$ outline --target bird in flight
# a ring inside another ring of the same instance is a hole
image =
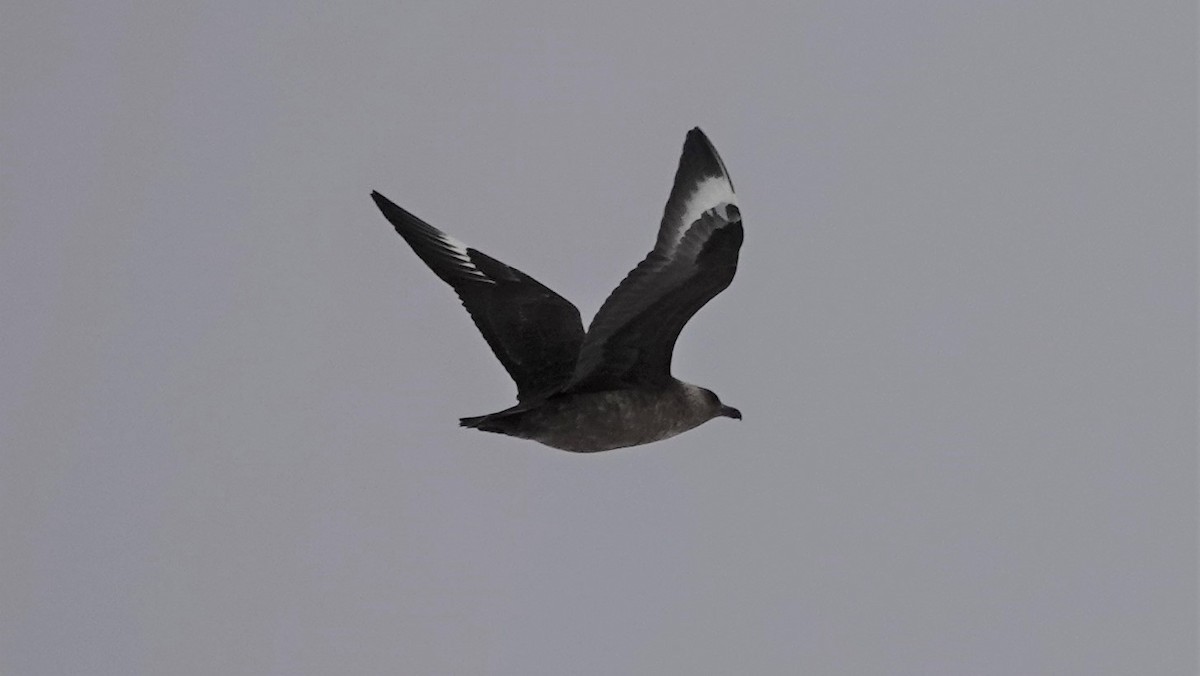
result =
[[[699,128],[693,128],[686,136],[677,172],[653,249],[610,294],[585,332],[576,306],[526,274],[451,237],[375,192],[371,195],[384,216],[433,272],[454,289],[481,333],[517,386],[517,405],[495,413],[460,419],[461,426],[536,441],[551,447],[574,452],[595,452],[649,443],[678,435],[717,417],[742,418],[738,410],[722,403],[713,391],[675,379],[671,373],[672,350],[683,327],[695,313],[733,281],[744,229],[731,180],[714,146]]]

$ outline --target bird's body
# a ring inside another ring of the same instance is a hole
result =
[[[573,452],[592,452],[645,444],[669,438],[698,426],[714,417],[707,390],[677,380],[670,386],[659,389],[639,388],[576,393],[572,392],[553,395],[531,407],[519,405],[508,410],[476,418],[463,418],[463,426],[537,441],[548,446]]]
[[[576,306],[529,276],[454,239],[376,193],[371,194],[385,216],[432,270],[455,289],[483,336],[518,386],[518,405],[489,415],[461,419],[462,426],[533,440],[555,448],[578,452],[600,451],[648,443],[672,437],[718,416],[741,418],[740,412],[725,405],[709,390],[677,380],[669,373],[674,344],[686,321],[733,280],[743,236],[741,216],[729,177],[713,146],[699,129],[689,131],[654,248],[610,295],[585,333]]]

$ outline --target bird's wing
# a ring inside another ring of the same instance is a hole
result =
[[[716,150],[698,127],[687,134],[671,194],[666,206],[655,247],[607,298],[587,331],[568,391],[593,391],[638,386],[659,387],[669,383],[672,352],[677,338],[684,325],[698,310],[733,281],[744,232],[731,181]]]
[[[453,287],[490,347],[518,386],[518,401],[531,400],[559,389],[572,374],[584,333],[578,309],[570,302],[524,273],[472,248],[423,221],[377,192],[371,195],[383,214],[423,261],[444,281]]]

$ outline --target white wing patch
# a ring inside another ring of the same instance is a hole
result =
[[[728,223],[733,221],[734,219],[730,213],[730,207],[734,207],[736,211],[736,206],[734,203],[726,202],[722,202],[710,210],[718,217]]]
[[[495,282],[475,266],[469,257],[466,244],[441,231],[437,231],[437,238],[440,245],[460,264],[459,266],[463,271],[476,277],[483,282],[494,284]]]
[[[684,204],[683,217],[676,225],[667,249],[664,253],[668,254],[674,251],[691,225],[707,210],[719,207],[717,213],[724,218],[727,211],[726,207],[730,204],[737,205],[737,200],[730,183],[724,176],[709,176],[700,181],[694,188]]]

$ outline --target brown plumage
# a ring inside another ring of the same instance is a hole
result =
[[[677,380],[670,374],[674,342],[689,319],[733,280],[744,234],[732,183],[716,150],[698,127],[687,134],[675,181],[665,209],[654,248],[608,297],[585,333],[576,306],[531,277],[456,240],[374,192],[372,196],[386,218],[434,273],[453,287],[482,334],[518,387],[518,405],[500,412],[460,420],[463,426],[532,440],[567,451],[590,452],[643,444],[674,436],[719,416],[741,419],[740,412],[723,404],[711,391]]]

